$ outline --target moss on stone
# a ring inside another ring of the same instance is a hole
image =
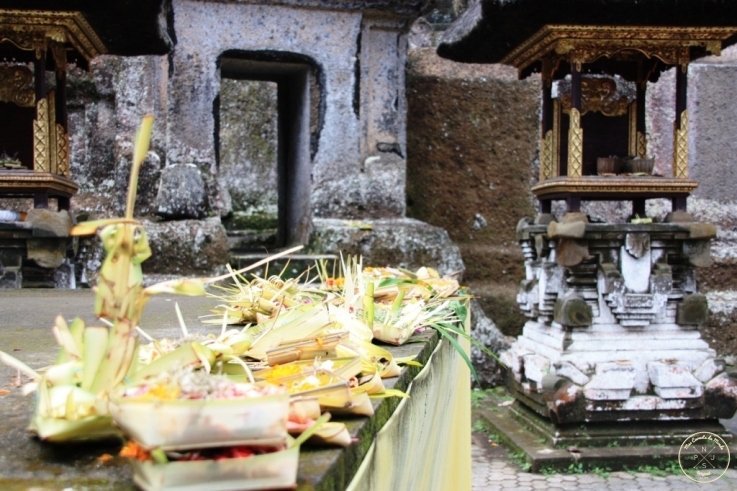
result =
[[[241,230],[252,229],[259,230],[272,229],[278,227],[278,217],[273,214],[262,212],[247,213],[245,212],[235,212],[223,220],[223,223],[227,230]]]

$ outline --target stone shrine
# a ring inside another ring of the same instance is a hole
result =
[[[517,400],[518,414],[528,426],[546,428],[543,435],[555,444],[592,442],[603,424],[642,422],[636,440],[652,444],[680,443],[693,422],[703,422],[715,432],[732,439],[716,420],[731,417],[737,408],[737,379],[724,371],[724,365],[698,332],[708,315],[707,299],[697,289],[696,268],[710,265],[709,245],[717,230],[712,224],[697,222],[687,212],[687,197],[699,183],[688,178],[687,66],[698,57],[720,54],[721,49],[737,41],[737,7],[716,1],[599,2],[573,1],[558,2],[478,0],[450,27],[437,51],[442,56],[463,62],[508,64],[517,67],[520,79],[539,72],[542,79],[542,102],[539,181],[531,189],[538,200],[540,213],[533,219],[523,219],[516,228],[525,259],[525,274],[517,300],[527,319],[522,333],[501,358],[508,370],[508,387]],[[674,147],[671,176],[655,175],[647,149],[645,97],[648,84],[656,81],[663,70],[676,69]],[[598,200],[629,203],[632,211],[626,223],[602,223],[581,212],[581,202]],[[673,210],[661,219],[646,216],[646,199],[668,198]],[[565,202],[562,216],[553,215],[553,201]],[[689,422],[680,426],[657,426],[654,422]],[[610,437],[618,426],[610,426]]]

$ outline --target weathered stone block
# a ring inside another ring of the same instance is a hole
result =
[[[737,410],[737,377],[732,373],[723,372],[711,380],[706,384],[704,398],[707,417],[720,418],[732,418]]]
[[[542,356],[535,354],[528,355],[523,358],[523,363],[524,375],[527,380],[533,382],[538,386],[541,386],[543,379],[550,371],[551,365],[549,360]]]
[[[562,362],[559,367],[556,368],[556,374],[562,377],[566,377],[574,383],[582,386],[587,384],[590,380],[590,377],[588,376],[570,362]]]
[[[593,318],[593,314],[590,306],[582,298],[575,294],[568,294],[557,299],[555,304],[554,313],[554,320],[563,326],[578,327],[590,326]]]
[[[326,219],[316,219],[312,222],[314,227],[306,252],[325,254],[350,254],[363,256],[364,264],[381,265],[391,265],[413,269],[423,266],[433,267],[443,274],[463,274],[464,264],[458,248],[450,239],[445,230],[413,219],[403,218],[399,219],[367,220],[359,222],[348,220]]]
[[[202,218],[206,215],[207,207],[207,197],[204,180],[198,167],[193,164],[178,164],[163,168],[160,185],[156,199],[156,211],[160,216],[170,219]]]
[[[59,267],[65,261],[69,240],[64,238],[57,239],[51,238],[46,239],[29,239],[27,242],[27,258],[34,261],[40,267],[51,269]]]
[[[696,61],[689,66],[689,139],[692,146],[689,150],[689,176],[699,182],[699,186],[691,196],[698,198],[706,198],[723,201],[734,200],[734,190],[737,185],[737,173],[733,167],[721,163],[730,161],[737,150],[737,142],[734,137],[733,130],[737,121],[737,115],[732,85],[737,75],[737,64],[735,60],[735,49],[734,45],[723,52],[722,56]],[[672,127],[665,126],[671,120],[663,120],[664,131],[672,135]],[[671,155],[665,147],[662,152],[665,157]]]
[[[650,379],[655,393],[665,399],[695,398],[700,397],[703,393],[703,386],[701,382],[694,377],[688,367],[683,365],[671,363],[659,362],[650,362],[647,366]]]
[[[16,289],[22,287],[22,274],[19,268],[0,268],[0,289],[9,288]]]
[[[72,221],[69,212],[65,210],[57,211],[41,208],[35,208],[28,211],[26,221],[32,225],[34,237],[68,237],[72,225]]]
[[[587,399],[594,400],[624,400],[629,398],[635,386],[636,374],[636,369],[632,364],[626,363],[598,363],[596,369],[596,373],[584,387],[584,394]]]
[[[227,234],[219,218],[209,218],[204,220],[184,220],[161,222],[157,223],[145,221],[144,225],[147,232],[152,251],[152,257],[143,263],[143,268],[145,273],[173,275],[197,275],[210,274],[223,268],[229,259]]]
[[[684,297],[682,301],[678,306],[676,320],[677,324],[692,325],[700,325],[706,322],[709,313],[708,308],[708,303],[705,295],[699,294],[692,294]]]
[[[712,379],[716,375],[724,370],[725,364],[723,360],[710,358],[705,361],[694,371],[694,375],[697,379],[703,383],[705,383]]]

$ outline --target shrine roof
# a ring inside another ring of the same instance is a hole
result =
[[[737,3],[733,0],[471,0],[468,9],[448,28],[438,48],[439,56],[453,60],[470,63],[499,63],[513,50],[548,25],[646,26],[661,27],[708,27],[737,26]],[[723,48],[737,41],[737,36],[732,36],[723,42]]]
[[[59,12],[69,12],[80,11],[104,45],[107,53],[126,56],[164,54],[170,51],[174,42],[170,27],[170,0],[116,0],[112,1],[96,0],[0,0],[0,9],[15,10],[29,10]]]

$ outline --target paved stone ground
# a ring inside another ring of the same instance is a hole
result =
[[[714,482],[701,484],[693,481],[681,473],[662,476],[644,472],[628,472],[622,471],[606,473],[540,474],[525,472],[515,461],[505,447],[490,441],[484,433],[474,432],[472,439],[472,462],[473,468],[472,491],[490,491],[501,490],[528,491],[542,489],[550,491],[574,490],[593,491],[626,491],[645,490],[649,491],[714,490],[722,491],[737,490],[737,469],[730,469],[720,478]]]

